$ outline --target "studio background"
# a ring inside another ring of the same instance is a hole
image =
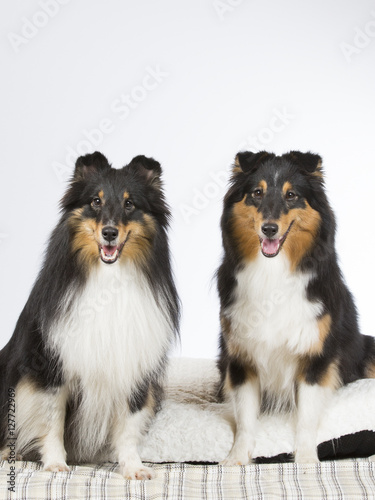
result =
[[[323,156],[328,194],[338,220],[337,247],[344,276],[357,301],[362,332],[373,335],[375,237],[373,228],[374,174],[375,3],[367,0],[264,1],[260,0],[119,1],[71,0],[16,0],[2,3],[0,9],[2,77],[0,83],[1,119],[0,306],[1,321],[0,348],[8,341],[42,263],[46,242],[59,217],[58,203],[65,190],[77,156],[100,149],[115,167],[121,167],[138,154],[150,155],[162,163],[166,195],[173,213],[170,237],[176,280],[183,306],[180,344],[173,353],[178,356],[216,357],[217,351],[219,305],[213,276],[221,257],[220,215],[234,154],[240,150],[268,150],[281,154],[292,149],[315,152]]]

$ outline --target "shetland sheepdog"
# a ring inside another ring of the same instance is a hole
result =
[[[121,472],[127,479],[151,479],[153,470],[142,464],[137,448],[161,400],[168,351],[178,332],[179,314],[179,301],[172,276],[167,235],[170,212],[163,194],[160,163],[150,158],[138,156],[122,169],[114,169],[100,152],[78,158],[72,180],[61,202],[62,216],[50,239],[43,266],[18,321],[13,335],[0,354],[1,420],[1,446],[3,458],[9,456],[8,429],[9,391],[15,391],[15,453],[24,456],[33,451],[41,460],[46,471],[69,471],[66,461],[93,461],[100,451],[119,463]]]
[[[321,157],[315,154],[293,151],[280,156],[265,152],[241,152],[236,157],[229,188],[226,194],[221,222],[224,256],[217,273],[221,310],[220,314],[221,324],[219,367],[221,374],[221,394],[233,402],[236,432],[233,446],[224,464],[248,464],[253,457],[259,413],[294,411],[296,426],[294,458],[296,462],[318,462],[316,440],[320,417],[334,390],[359,378],[375,377],[375,338],[359,334],[356,307],[340,271],[335,250],[335,219],[325,193]]]

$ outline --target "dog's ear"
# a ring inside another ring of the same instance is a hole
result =
[[[249,152],[239,152],[236,156],[235,161],[233,167],[233,174],[235,175],[239,173],[245,173],[245,174],[254,172],[266,159],[274,157],[274,155],[265,151],[262,151],[257,153]]]
[[[128,166],[128,168],[139,173],[146,181],[150,185],[159,188],[161,187],[161,179],[162,169],[160,163],[152,158],[147,157],[143,155],[138,155],[132,159]]]
[[[308,174],[314,175],[318,177],[323,177],[322,162],[322,158],[318,155],[310,152],[304,153],[297,151],[291,151],[287,154],[283,156],[303,171]]]
[[[82,180],[86,180],[90,176],[96,173],[99,173],[110,169],[111,167],[106,157],[102,153],[98,152],[93,152],[95,153],[85,155],[78,158],[75,165],[74,180],[77,181]]]

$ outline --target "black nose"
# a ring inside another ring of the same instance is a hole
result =
[[[271,238],[275,236],[275,235],[278,231],[278,225],[275,223],[264,223],[261,229],[263,233],[267,238]]]
[[[116,239],[118,235],[118,229],[114,227],[110,226],[107,226],[102,229],[102,234],[103,238],[109,242],[110,242]]]

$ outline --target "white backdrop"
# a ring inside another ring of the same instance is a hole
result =
[[[105,0],[14,0],[0,5],[2,79],[0,96],[2,126],[0,240],[1,347],[8,341],[41,264],[45,243],[58,218],[58,202],[64,191],[76,156],[99,149],[119,168],[138,153],[155,157],[163,165],[166,193],[175,217],[170,234],[178,288],[183,302],[182,341],[174,354],[198,357],[216,357],[219,326],[215,284],[210,284],[221,255],[219,224],[222,199],[233,158],[239,149],[267,149],[279,154],[291,149],[310,150],[323,155],[329,196],[338,218],[338,250],[345,277],[357,301],[363,333],[373,334],[374,260],[375,239],[372,225],[375,176],[374,171],[375,3],[368,0],[318,0],[303,2],[296,0],[170,0],[150,1]]]

